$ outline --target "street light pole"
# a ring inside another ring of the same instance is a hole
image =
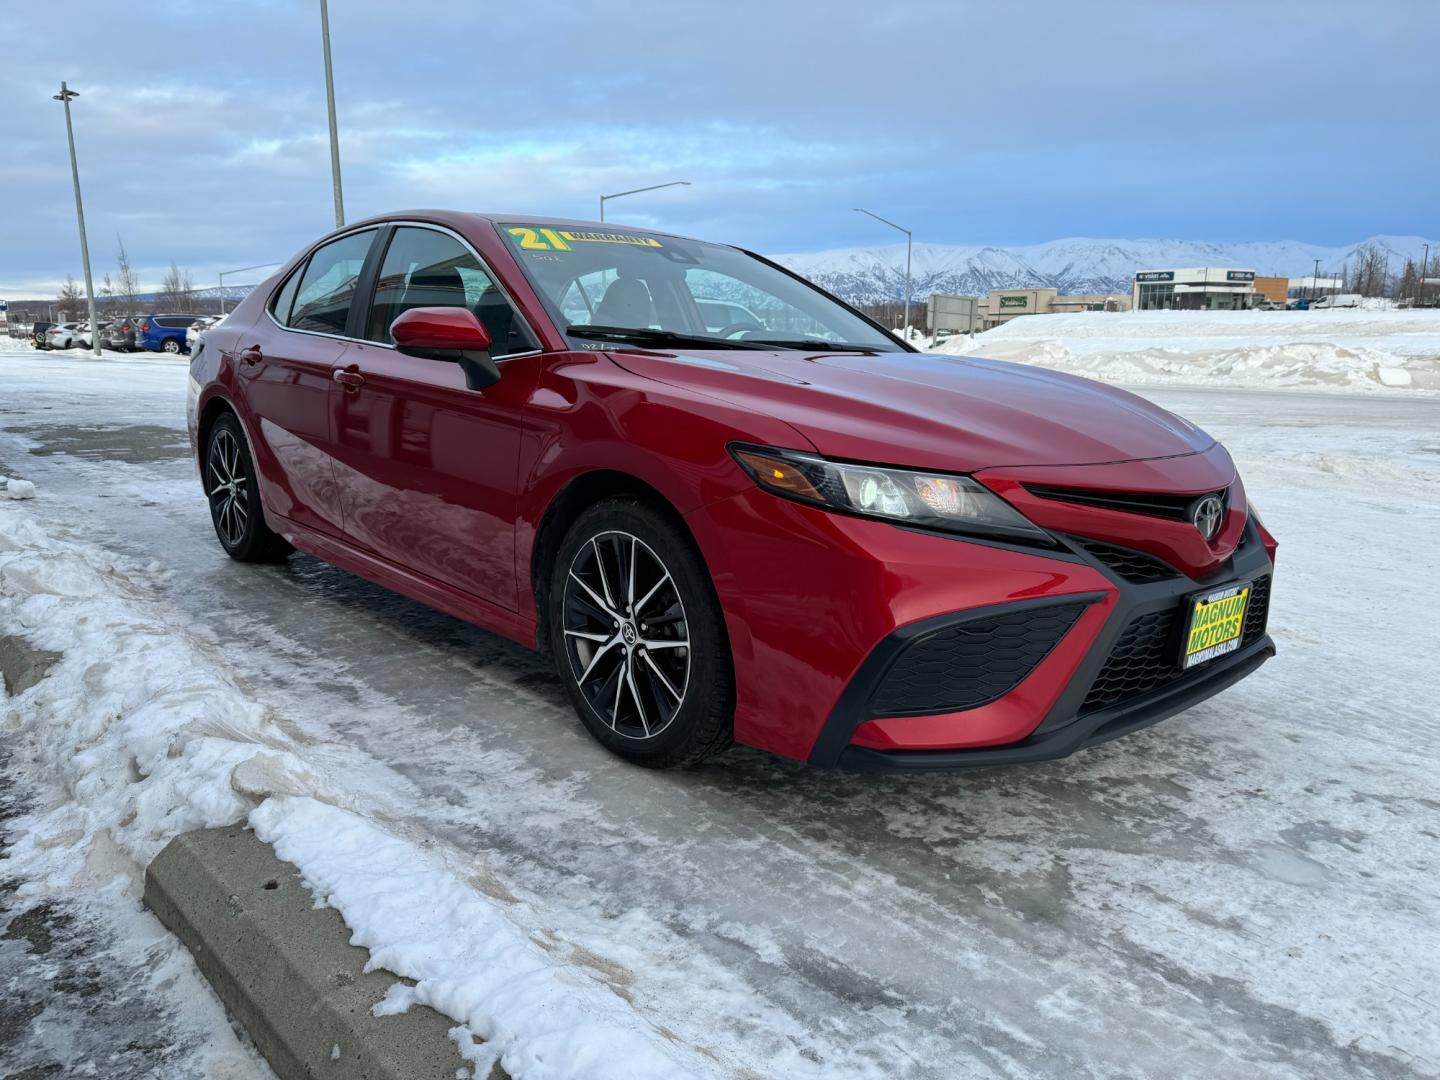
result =
[[[640,193],[652,191],[675,186],[691,186],[690,181],[675,181],[607,195],[600,195],[599,200],[599,220],[603,223],[605,219],[605,204],[609,200]]]
[[[1429,245],[1427,241],[1424,246],[1424,253],[1422,260],[1417,288],[1416,307],[1420,306],[1424,299],[1424,292],[1429,259],[1428,255]]]
[[[327,0],[320,0],[320,5],[327,101],[336,228],[344,226],[344,214],[335,99],[334,92]]]
[[[904,233],[907,237],[907,255],[905,285],[905,299],[904,332],[907,341],[909,340],[911,299],[911,275],[913,240],[913,235],[911,231],[867,210],[860,208],[854,208],[855,212],[859,212],[868,216]]]
[[[69,90],[66,83],[62,81],[59,94],[53,96],[54,100],[62,101],[64,108],[79,232],[89,317],[92,349],[95,356],[99,359],[102,354],[83,210],[82,200],[70,107],[70,100],[79,96],[77,92]]]
[[[225,315],[225,298],[223,292],[223,280],[225,276],[232,274],[258,269],[283,265],[283,263],[273,263],[269,264],[259,264],[220,272],[218,276],[220,292],[219,299],[221,316]]]

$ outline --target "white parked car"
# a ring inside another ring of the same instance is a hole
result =
[[[193,353],[199,338],[205,331],[217,325],[224,320],[224,316],[211,316],[198,319],[186,330],[186,344],[187,350]]]
[[[81,329],[85,325],[78,322],[64,322],[51,327],[46,333],[46,347],[53,349],[66,349],[83,345],[88,339],[88,331]]]

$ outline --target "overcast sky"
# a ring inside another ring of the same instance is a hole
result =
[[[781,252],[890,243],[895,235],[850,210],[862,205],[914,229],[918,240],[1008,245],[1073,236],[1218,240],[1295,239],[1336,245],[1383,233],[1435,235],[1440,205],[1440,1],[1238,3],[856,0],[525,0],[330,0],[347,216],[431,205],[594,218],[598,194],[683,178],[694,184],[611,204],[610,218]],[[73,110],[95,274],[113,269],[117,233],[149,283],[174,259],[210,284],[219,270],[282,259],[333,225],[317,0],[148,0],[143,4],[72,0],[64,5],[6,4],[0,94],[0,295],[47,294],[80,264],[61,106],[51,99],[63,77],[81,94]]]

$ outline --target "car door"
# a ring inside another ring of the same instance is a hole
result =
[[[266,313],[237,339],[237,382],[259,437],[252,450],[256,458],[265,506],[300,525],[337,535],[344,534],[343,514],[334,470],[330,404],[333,370],[343,362],[350,344],[345,335],[357,284],[369,249],[379,230],[373,227],[345,235],[318,247],[276,292]]]
[[[533,335],[475,252],[453,232],[417,225],[397,225],[388,237],[362,334],[367,339],[348,350],[331,391],[336,448],[335,464],[347,534],[375,553],[420,574],[511,610],[516,606],[515,531],[517,474],[524,405],[536,381],[538,356]],[[454,363],[405,355],[393,349],[388,328],[407,309],[440,306],[468,306],[489,329],[502,379],[481,391],[468,390],[463,371]]]

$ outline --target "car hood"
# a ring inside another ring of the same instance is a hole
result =
[[[1022,364],[930,353],[864,354],[742,351],[668,352],[615,350],[610,354],[617,363],[636,374],[694,390],[787,422],[826,456],[966,473],[1000,466],[1088,465],[1195,454],[1214,446],[1214,440],[1199,428],[1135,395],[1101,383]]]

